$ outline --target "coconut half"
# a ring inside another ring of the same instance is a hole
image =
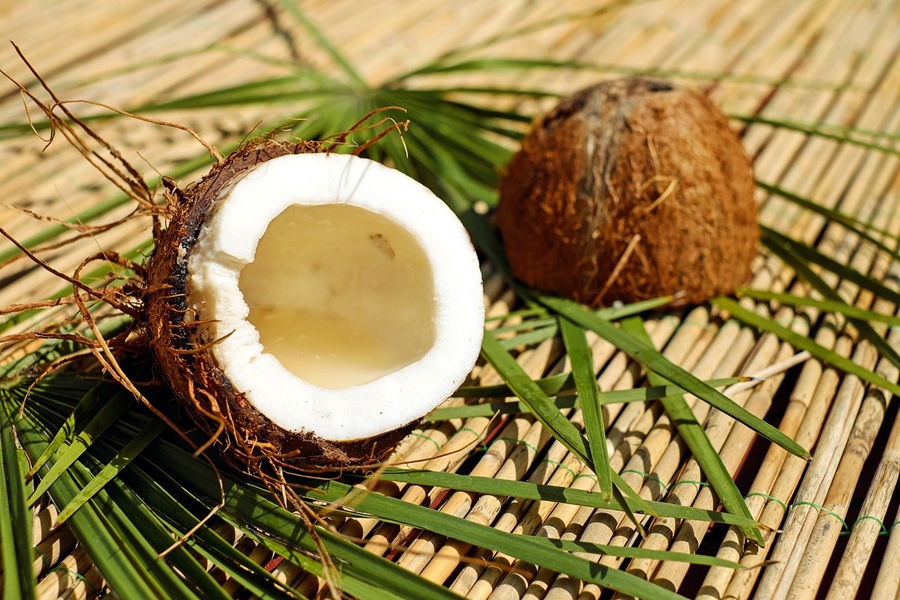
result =
[[[224,455],[243,467],[264,458],[304,470],[334,469],[373,463],[385,457],[405,434],[463,383],[478,357],[485,319],[479,261],[467,233],[453,212],[428,189],[396,170],[357,156],[312,152],[270,141],[238,152],[189,193],[160,241],[151,262],[148,304],[152,347],[164,376],[204,430],[212,435],[222,427],[230,444]]]
[[[629,78],[604,82],[577,92],[536,120],[501,181],[497,222],[514,275],[529,285],[593,305],[636,301],[672,295],[682,304],[699,304],[718,294],[729,294],[749,279],[759,237],[752,165],[726,118],[706,95],[659,79]]]

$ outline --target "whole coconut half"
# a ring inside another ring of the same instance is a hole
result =
[[[630,302],[671,295],[681,304],[701,303],[715,295],[730,293],[749,278],[751,261],[757,255],[758,231],[752,168],[739,140],[722,114],[704,94],[660,80],[630,78],[606,82],[575,93],[536,121],[502,178],[497,222],[514,274],[528,285],[593,305],[615,301]]]
[[[149,262],[146,306],[151,347],[161,373],[203,432],[219,441],[225,459],[248,472],[273,466],[311,472],[371,465],[385,458],[420,419],[453,393],[466,378],[478,356],[483,333],[484,307],[479,261],[464,228],[449,208],[426,188],[398,171],[357,156],[320,152],[317,145],[262,140],[237,151],[177,201],[176,209]]]

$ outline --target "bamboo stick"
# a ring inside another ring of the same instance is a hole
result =
[[[766,497],[771,494],[771,490],[789,454],[782,447],[772,444],[760,465],[760,469],[750,488],[750,494],[747,500],[748,509],[753,517],[758,519],[767,501]],[[798,383],[793,390],[784,416],[779,426],[780,430],[794,439],[801,424],[814,389],[811,385]],[[732,569],[723,567],[711,567],[698,591],[697,600],[713,600],[719,598],[735,574]],[[730,528],[716,557],[737,562],[741,560],[744,547],[743,536],[734,528]],[[816,362],[805,361],[801,376],[818,379],[821,369]],[[802,334],[808,334],[808,321],[801,319],[791,319],[791,329]],[[793,311],[782,311],[776,318],[784,319],[792,315]],[[817,365],[810,369],[806,369],[810,365]],[[763,530],[764,537],[768,531]]]
[[[56,522],[58,515],[58,510],[54,503],[49,503],[38,511],[36,510],[32,525],[33,544],[38,545],[53,531],[56,526]]]
[[[887,405],[893,394],[877,387],[871,387],[867,394],[843,450],[843,454],[834,477],[835,484],[829,488],[808,544],[790,588],[790,595],[799,598],[812,598],[819,588],[828,564],[824,550],[833,551],[849,508],[849,504],[865,462],[869,455],[874,439],[880,428]],[[900,371],[885,358],[878,362],[876,372],[892,382],[897,382]],[[895,349],[899,348],[900,338],[895,329],[888,339]],[[882,301],[879,312],[893,312],[894,306]]]
[[[756,436],[753,432],[743,427],[732,428],[730,435],[722,446],[721,454],[722,462],[732,475],[736,472],[744,458],[749,447]],[[761,417],[766,415],[783,377],[778,376],[763,383],[757,391],[753,392],[743,405],[751,413]],[[695,551],[705,536],[708,528],[696,522],[683,522],[669,550],[678,552]],[[688,569],[688,564],[674,561],[660,563],[653,576],[653,581],[666,587],[673,586],[677,589],[683,581]],[[709,486],[700,490],[693,504],[694,507],[712,510],[717,506],[718,500]],[[786,344],[776,344],[777,351],[776,358],[783,358],[791,355],[794,351]],[[762,360],[771,360],[771,356],[767,356]]]
[[[749,588],[749,582],[755,578],[751,573],[758,573],[758,570],[741,572],[735,576],[736,584],[728,588],[727,594],[738,596],[737,588],[743,588],[746,592]],[[747,554],[742,562],[748,565],[750,560],[758,561],[766,554],[757,550]],[[717,589],[724,589],[721,584],[714,581],[710,582],[709,576],[704,584],[704,589],[709,589],[711,594],[715,594]],[[768,507],[770,510],[774,508],[776,513],[780,514],[784,511],[778,509],[778,502],[784,502],[785,495],[782,493],[773,492],[776,498],[783,498],[776,502],[771,502]],[[780,520],[780,516],[772,519],[768,519],[764,516],[761,520],[771,526],[776,525]],[[720,552],[719,557],[734,559],[733,554]],[[782,470],[782,474],[787,475],[791,470]],[[722,571],[720,568],[719,573],[721,576]],[[818,363],[810,363],[811,366]],[[802,404],[798,404],[794,406],[802,406]],[[801,387],[799,382],[797,388]],[[880,309],[884,310],[883,305]],[[801,439],[798,435],[797,440]],[[743,585],[740,583],[743,579]],[[711,573],[715,572],[714,568]],[[830,395],[829,391],[826,395]]]
[[[535,427],[535,419],[529,415],[514,418],[508,427],[503,430],[497,440],[489,446],[483,457],[471,471],[469,475],[502,479],[518,478],[523,476],[536,454],[535,448],[542,448],[552,437],[540,427]],[[443,543],[444,537],[428,534],[417,537],[397,563],[415,572],[420,572],[436,553],[436,546]],[[467,516],[475,501],[476,494],[464,492],[453,492],[440,508],[441,512],[463,518]]]
[[[898,559],[900,559],[900,526],[896,526],[900,521],[900,507],[895,513],[893,522],[890,527],[890,535],[874,585],[872,592],[872,599],[887,599],[896,598],[897,592],[900,588],[900,569],[897,569]]]
[[[782,540],[790,540],[794,543],[783,544],[780,541],[781,551],[777,546],[775,552],[785,555],[791,555],[787,563],[775,565],[767,570],[762,580],[759,594],[785,593],[786,587],[775,589],[774,583],[784,568],[789,576],[782,580],[781,586],[789,586],[789,580],[796,568],[797,563],[802,555],[794,546],[798,539],[805,546],[810,525],[800,526],[799,521],[810,512],[810,506],[802,505],[792,513],[792,527],[801,527]],[[826,442],[819,451],[827,456],[837,452],[838,448],[842,448],[844,440],[849,436],[848,425],[838,429],[834,429],[846,423],[855,413],[858,407],[857,401],[861,392],[858,382],[849,381],[844,384],[857,387],[857,391],[849,398],[845,389],[843,394],[839,392],[839,399],[843,398],[844,402],[837,404],[844,412],[835,413],[830,416],[825,428],[825,435],[829,436],[830,442]],[[814,463],[811,473],[818,473],[821,480],[810,480],[804,489],[809,490],[831,480],[833,475],[833,470],[837,468],[836,457],[826,469],[818,468]],[[823,489],[820,493],[822,497],[807,499],[808,496],[800,495],[801,501],[811,501],[816,504],[820,504],[827,490]],[[852,294],[847,285],[842,284],[843,294]],[[868,352],[870,359],[866,364],[874,363],[874,357]],[[861,345],[857,352],[863,351],[866,345]],[[842,429],[844,434],[837,435]],[[844,239],[853,239],[852,236]],[[840,246],[837,251],[842,251]],[[799,539],[792,536],[800,536]]]
[[[790,9],[782,8],[777,11],[772,10],[768,11],[769,19],[766,23],[779,27],[780,36],[783,52],[776,52],[773,45],[760,44],[755,47],[747,41],[739,46],[733,42],[733,38],[729,37],[729,44],[722,43],[722,49],[736,55],[741,53],[742,62],[739,64],[749,66],[756,65],[760,68],[745,68],[743,72],[761,73],[766,68],[768,73],[779,74],[784,73],[784,66],[791,58],[791,54],[798,52],[797,48],[803,46],[802,41],[807,38],[801,38],[796,42],[788,39],[793,32],[797,21],[808,18],[814,24],[802,28],[798,36],[826,35],[835,32],[834,28],[826,29],[822,26],[833,19],[842,17],[850,10],[844,6],[843,11],[837,9],[843,4],[838,2],[826,2],[815,5],[813,3],[791,3]],[[711,6],[715,9],[709,19],[715,18],[717,23],[722,22],[718,19],[729,19],[735,29],[732,33],[733,36],[742,25],[762,31],[760,19],[747,18],[755,12],[754,7],[759,6],[766,6],[765,3],[753,4],[748,2],[734,7],[725,4],[707,3],[703,5],[703,11],[699,10],[682,21],[678,21],[679,24],[683,23],[701,25],[708,12],[704,12]],[[694,54],[692,50],[684,49],[689,45],[681,43],[683,37],[675,33],[675,28],[671,27],[661,37],[648,34],[637,37],[629,37],[631,32],[638,28],[633,25],[629,28],[620,26],[616,30],[618,36],[616,40],[634,43],[650,41],[665,40],[669,43],[664,46],[656,46],[673,50],[673,64],[687,64],[687,59]],[[811,360],[809,369],[804,368],[803,373],[808,375],[803,375],[804,380],[815,380],[821,384],[816,390],[816,406],[812,407],[812,411],[819,411],[822,403],[827,402],[828,390],[831,389],[833,394],[835,386],[833,385],[837,378],[833,371],[827,370],[823,372],[820,365]],[[790,501],[790,491],[794,488],[790,485],[790,481],[794,476],[789,473],[798,472],[796,468],[797,462],[789,458],[783,462],[786,471],[783,478],[780,474],[771,485],[773,490],[778,490],[785,502]],[[632,46],[630,49],[621,52],[619,56],[626,57],[632,56],[642,64],[653,66],[660,64],[651,52],[645,51],[639,52]],[[809,107],[818,102],[820,96],[814,93],[809,93],[802,97],[815,100],[808,105],[802,102],[798,102],[793,110],[782,113],[788,115],[792,114],[815,115],[821,114]],[[795,404],[805,403],[813,397],[812,387],[805,383],[807,387],[793,392],[791,409]],[[365,48],[375,48],[379,42],[380,37],[370,31],[364,40],[359,40],[355,46],[356,52],[363,52]],[[799,428],[804,431],[805,438],[814,441],[818,435],[818,431],[813,425],[816,419],[814,415],[808,415],[809,419],[802,421],[805,425]],[[465,31],[469,26],[465,19],[451,19],[446,11],[442,13],[445,22],[456,26],[455,32]],[[581,518],[581,526],[588,521],[585,517],[576,516],[586,512],[577,508],[563,535],[570,533],[569,526],[578,527],[579,518]],[[420,9],[405,11],[406,22],[414,22],[424,14]],[[733,92],[734,96],[738,96],[743,93],[749,95],[745,90],[753,87],[745,85],[723,86],[729,90],[740,90]],[[406,486],[387,486],[380,489],[393,495],[399,495]],[[339,9],[333,9],[331,13],[332,27],[336,27],[341,22]],[[810,171],[803,169],[795,169],[795,181],[809,176]],[[707,52],[705,56],[712,68],[717,68],[721,63]],[[487,29],[498,26],[502,19],[495,15],[490,16],[495,19],[484,26]],[[443,43],[452,43],[454,33],[448,32],[443,37],[443,41],[434,45],[439,47]],[[419,444],[422,449],[422,457],[424,457],[426,447],[434,447],[433,443],[423,439]],[[448,434],[446,423],[439,428],[434,429],[438,435],[442,435],[446,438]],[[852,345],[852,339],[842,338],[836,342],[840,347]],[[361,538],[370,530],[373,524],[369,523],[359,528]],[[367,19],[359,10],[360,15],[356,17],[356,23],[355,28],[360,29],[360,24]],[[562,514],[562,506],[558,506],[545,518],[551,518],[556,514]],[[532,593],[536,597],[542,593],[539,589],[530,587],[526,594]],[[698,41],[702,36],[695,36],[690,44],[699,47],[703,45]],[[853,122],[850,120],[845,120],[835,111],[835,122]],[[573,485],[585,484],[589,482],[588,478],[576,479]],[[359,521],[347,520],[344,523],[348,528],[359,524]],[[670,459],[681,454],[663,455],[661,461]],[[809,72],[800,72],[799,76],[809,78],[813,74]],[[777,508],[775,501],[767,503],[766,508],[772,507]],[[373,57],[369,59],[370,64],[379,63],[378,59]],[[390,56],[399,56],[403,53],[393,50]],[[813,236],[818,235],[816,228],[812,227],[805,232],[814,231]],[[892,570],[895,574],[897,569],[882,568],[885,573]],[[792,413],[792,418],[796,419],[801,413],[797,412],[796,414]],[[778,140],[769,141],[770,146],[777,144]],[[382,65],[380,73],[389,71]],[[751,129],[762,132],[762,128],[755,127]],[[767,157],[772,154],[764,151],[763,156]],[[540,577],[539,573],[532,583],[537,582]],[[346,37],[353,37],[347,32],[342,34]],[[720,32],[722,28],[717,25],[716,33]],[[483,19],[479,22],[487,23],[489,19]],[[851,93],[857,93],[853,90],[844,90]],[[75,173],[76,169],[70,169],[70,173]],[[806,160],[815,160],[815,157],[810,157]],[[805,239],[811,239],[806,232]],[[63,160],[58,163],[63,164],[67,161]],[[797,186],[790,189],[802,189]],[[869,54],[878,55],[877,51]],[[557,581],[556,586],[563,585]],[[820,51],[812,54],[822,54]],[[610,56],[607,54],[599,54],[603,56]],[[885,558],[884,566],[888,564]],[[795,478],[799,480],[799,473]],[[894,583],[894,590],[898,586]],[[571,85],[569,82],[562,85]],[[783,17],[790,14],[789,18]],[[360,30],[365,32],[365,27]],[[438,444],[443,447],[443,442]],[[484,16],[488,13],[480,13]],[[840,189],[844,186],[836,186]],[[897,539],[896,535],[891,539]],[[895,552],[894,557],[899,556]],[[784,270],[778,271],[783,274]],[[815,373],[818,368],[819,374]],[[602,43],[599,47],[603,49]],[[776,283],[783,280],[778,279]],[[633,453],[634,449],[628,451]],[[216,73],[210,76],[215,77]],[[804,109],[801,114],[800,109]],[[431,430],[427,430],[428,435]],[[683,450],[678,451],[683,454]],[[764,487],[770,485],[766,483]],[[477,500],[473,507],[477,505]],[[857,175],[853,177],[861,177]]]
[[[79,577],[71,587],[67,589],[59,596],[60,600],[86,600],[90,598],[102,597],[105,591],[102,576],[96,566],[91,566],[84,574]]]
[[[760,598],[771,597],[780,597],[778,582],[781,577],[787,575],[782,581],[788,582],[796,568],[797,545],[804,548],[811,532],[813,507],[821,504],[827,491],[828,482],[832,481],[837,467],[837,458],[850,433],[847,423],[851,424],[861,405],[864,388],[855,377],[845,377],[837,393],[817,446],[816,456],[821,459],[812,463],[798,492],[783,533],[772,553],[772,560],[778,561],[763,574],[758,592]],[[853,361],[870,368],[875,366],[874,354],[867,345],[862,344],[853,352]]]
[[[523,533],[532,533],[543,521],[543,516],[555,506],[552,502],[526,503],[514,502],[494,524],[494,528]],[[572,476],[584,467],[579,461],[569,454],[562,444],[554,442],[542,464],[551,467],[556,464],[560,465],[559,469],[547,468],[536,471],[532,476],[552,485],[570,485]],[[481,571],[477,563],[467,564],[450,588],[471,598],[485,597],[493,591],[494,584],[502,575],[505,570],[494,567],[489,567],[479,581],[478,576]],[[634,373],[633,366],[618,353],[609,361],[614,349],[610,343],[595,339],[593,345],[595,368],[607,362],[604,374],[608,380],[617,377],[621,381],[630,381]],[[604,407],[604,418],[608,420],[616,419],[617,407]],[[651,327],[653,334],[660,338],[671,334],[671,329]],[[580,411],[576,410],[570,418],[577,426],[581,426]],[[621,437],[613,432],[606,440],[611,447]],[[511,564],[509,557],[493,557],[494,562]],[[587,481],[587,488],[593,487],[592,481]],[[620,418],[629,418],[620,414]],[[485,553],[478,553],[483,558]]]
[[[759,566],[770,552],[776,533],[781,525],[790,499],[807,466],[806,462],[796,456],[790,455],[785,458],[769,497],[758,519],[763,526],[764,546],[746,548],[741,562],[747,569],[735,573],[723,596],[747,598],[761,572]],[[805,447],[811,447],[820,434],[827,413],[840,381],[840,375],[831,368],[823,370],[817,361],[811,361],[805,366],[791,399],[793,404],[802,414],[803,419],[794,439]],[[852,342],[843,336],[834,343],[834,351],[843,356],[848,355],[852,348]],[[804,398],[814,385],[814,391],[808,405],[804,404]],[[804,373],[808,383],[802,384]]]
[[[860,511],[862,517],[852,524],[850,539],[843,554],[826,597],[829,600],[838,600],[842,598],[856,597],[878,537],[887,528],[885,521],[890,503],[897,486],[898,476],[900,472],[900,419],[896,419],[884,452],[872,480],[873,484],[869,489]],[[888,590],[900,590],[900,570],[890,552],[886,551],[881,558],[881,566],[876,579],[872,598],[887,597]]]
[[[736,594],[736,591],[730,588],[729,587],[729,591],[726,593],[732,594]],[[744,576],[747,572],[745,572],[737,575],[738,579]],[[774,507],[776,506],[773,502],[770,506],[770,507]],[[812,363],[810,364],[814,364],[816,363]]]
[[[64,557],[72,551],[76,544],[76,539],[70,528],[66,527],[61,527],[53,532],[35,546],[35,559],[33,563],[33,572],[37,575],[45,572],[56,564]]]
[[[80,545],[75,551],[62,559],[57,567],[49,572],[39,581],[35,591],[36,597],[40,600],[55,599],[77,584],[83,573],[87,572],[92,566],[90,559]]]
[[[753,336],[732,322],[723,326],[719,335],[704,355],[703,361],[692,369],[700,377],[716,377],[732,375],[753,344]],[[675,519],[657,519],[649,530],[643,545],[647,547],[654,547],[670,534],[666,533],[670,523],[674,531]],[[681,503],[689,504],[696,492],[691,485],[679,485],[670,492],[670,499],[675,494]],[[686,398],[701,423],[709,410],[708,404],[697,402],[692,398]],[[678,442],[669,442],[667,453],[678,453],[683,446],[679,440]],[[586,541],[598,541],[609,538],[605,535],[598,537],[587,537],[591,532],[587,530],[582,538]],[[699,476],[682,473],[677,479],[696,481]],[[643,561],[632,561],[632,565],[644,565]],[[662,547],[667,547],[668,540],[662,542]],[[595,594],[600,590],[590,591],[584,593]],[[729,348],[730,352],[722,352],[722,348]]]

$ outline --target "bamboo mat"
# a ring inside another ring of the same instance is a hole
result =
[[[900,419],[891,394],[809,359],[801,365],[731,397],[814,451],[810,464],[765,443],[701,401],[692,407],[746,497],[754,517],[771,528],[764,548],[744,551],[735,534],[695,522],[647,521],[643,540],[622,514],[545,501],[531,502],[383,482],[379,491],[506,531],[539,536],[716,555],[759,568],[738,571],[632,559],[627,568],[689,598],[896,598],[900,592],[900,534],[896,488],[900,463]],[[592,19],[569,21],[496,44],[490,54],[583,60],[606,66],[596,71],[534,74],[529,84],[568,93],[597,80],[629,72],[668,73],[707,89],[726,113],[888,134],[878,142],[895,147],[900,125],[900,6],[893,0],[673,0],[621,3]],[[280,71],[256,55],[329,67],[329,57],[284,13],[263,0],[7,1],[0,3],[0,38],[14,40],[60,96],[125,107],[238,83]],[[586,0],[533,1],[307,0],[301,6],[371,82],[378,82],[450,49],[550,17],[601,6]],[[897,155],[781,127],[736,121],[759,178],[896,234],[900,231],[900,162]],[[500,420],[478,417],[421,427],[399,447],[396,461],[430,469],[592,490],[597,481],[529,415]],[[371,520],[349,518],[334,525],[372,550],[469,598],[582,600],[610,596],[596,587],[456,541]],[[67,220],[108,194],[108,184],[68,147],[27,136],[0,141],[0,225],[22,240],[47,225],[9,205]],[[713,509],[717,502],[670,422],[655,403],[605,406],[612,465],[642,497]],[[668,358],[703,378],[759,373],[794,356],[797,351],[771,335],[762,335],[708,306],[662,315],[647,324],[654,342]],[[760,221],[896,288],[900,285],[900,266],[855,235],[760,189]],[[54,529],[55,507],[46,504],[34,518],[41,597],[82,598],[102,588],[102,578],[66,527]],[[899,374],[855,330],[812,309],[755,304],[745,299],[742,304],[896,382]],[[118,119],[97,124],[97,130],[148,172],[165,172],[199,152],[195,141],[182,132]],[[236,140],[281,109],[274,107],[167,113],[160,118],[187,124],[215,145]],[[641,369],[605,341],[594,339],[593,348],[601,390],[626,389],[643,384]],[[78,243],[48,258],[59,270],[70,272],[97,247],[124,248],[150,232],[127,226]],[[58,283],[21,261],[6,270],[19,276],[0,284],[0,306],[55,292]],[[779,259],[761,253],[755,264],[753,288],[812,294]],[[561,371],[560,350],[552,340],[522,351],[517,360],[534,378]],[[505,323],[515,296],[486,266],[486,299],[492,327]],[[846,281],[827,279],[849,304],[893,314],[897,308]],[[23,104],[14,87],[0,82],[0,124],[24,120]],[[275,572],[310,598],[320,592],[321,582],[281,564]],[[33,80],[10,46],[0,47],[0,68],[27,84]],[[234,542],[262,565],[271,557],[244,539]],[[878,333],[900,351],[900,331],[885,328]],[[500,381],[488,366],[474,373],[483,385]],[[604,566],[620,567],[622,558],[593,556]],[[570,411],[568,417],[580,425],[580,412]],[[127,207],[103,219],[123,217]]]

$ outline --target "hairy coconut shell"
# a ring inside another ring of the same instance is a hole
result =
[[[750,162],[727,120],[705,95],[662,81],[638,78],[609,81],[577,92],[537,120],[502,178],[497,221],[514,274],[531,286],[594,305],[619,300],[629,302],[675,294],[681,304],[700,303],[713,296],[730,293],[749,278],[758,243],[757,208],[753,199],[754,183]]]
[[[307,472],[333,471],[373,464],[387,457],[403,437],[415,427],[415,423],[363,440],[340,442],[323,439],[310,432],[297,433],[285,430],[273,423],[252,406],[241,392],[235,389],[218,365],[210,349],[215,340],[204,339],[200,333],[204,315],[195,315],[188,305],[188,260],[201,228],[214,206],[220,191],[237,177],[260,163],[285,155],[322,151],[318,143],[290,144],[271,139],[262,139],[251,143],[234,152],[197,184],[174,198],[174,211],[168,226],[156,242],[156,248],[149,262],[146,290],[144,299],[149,340],[159,371],[198,426],[209,436],[216,437],[224,458],[233,465],[253,474],[275,465]]]

